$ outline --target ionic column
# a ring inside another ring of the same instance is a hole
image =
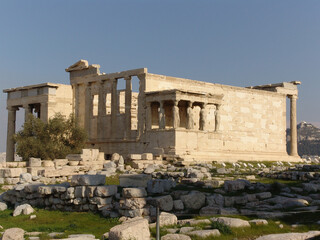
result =
[[[216,104],[215,117],[215,132],[219,132],[220,128],[220,105],[218,104]]]
[[[201,107],[200,113],[200,117],[199,128],[200,130],[205,131],[206,129],[207,119],[206,104],[204,103]]]
[[[193,109],[192,108],[193,102],[189,101],[188,103],[187,112],[187,129],[193,129],[194,127]]]
[[[25,111],[25,116],[24,119],[26,123],[27,120],[30,113],[31,115],[31,110],[32,110],[30,105],[28,104],[26,105],[23,106],[23,107]]]
[[[6,156],[6,160],[7,162],[11,162],[14,161],[15,148],[15,144],[13,138],[14,133],[15,135],[16,117],[16,111],[19,109],[16,107],[8,107],[8,118],[7,133],[7,137]]]
[[[290,155],[292,156],[296,156],[298,155],[297,144],[297,123],[296,114],[297,116],[296,104],[297,96],[295,95],[291,95],[290,97],[289,95],[290,101],[290,130],[291,135],[290,150]]]
[[[119,111],[118,101],[117,86],[117,79],[112,79],[112,84],[111,101],[111,136],[114,138],[116,136],[117,130],[117,115]]]
[[[90,131],[91,125],[91,120],[93,113],[93,101],[91,93],[91,86],[89,82],[86,86],[85,93],[85,129],[86,129],[88,134],[88,138],[90,138],[91,134],[91,129]]]
[[[164,101],[160,101],[159,116],[159,129],[165,129],[165,116],[164,105]]]
[[[102,139],[105,135],[105,128],[103,120],[106,115],[106,96],[105,81],[101,81],[100,83],[99,90],[98,109],[97,123],[98,127],[98,138]]]
[[[151,102],[146,104],[147,106],[147,112],[146,121],[147,119],[146,124],[146,128],[147,130],[151,130],[152,128],[152,105],[151,107],[152,103]]]
[[[174,101],[173,110],[173,128],[176,129],[180,127],[180,120],[179,109],[178,105],[179,101]]]
[[[126,83],[125,100],[125,137],[126,139],[130,139],[131,137],[131,114],[132,96],[132,88],[131,77],[127,77],[126,79],[125,77]]]

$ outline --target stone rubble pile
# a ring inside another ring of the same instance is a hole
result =
[[[195,190],[187,190],[190,186],[186,185],[183,190],[174,190],[176,182],[172,179],[152,179],[150,175],[144,174],[128,174],[120,175],[120,186],[112,185],[105,185],[105,175],[74,175],[69,183],[46,185],[42,183],[22,184],[16,185],[13,189],[6,192],[1,196],[3,201],[12,205],[30,204],[32,206],[48,209],[56,209],[66,211],[100,211],[105,216],[118,217],[116,216],[137,217],[146,216],[155,217],[157,204],[161,211],[185,214],[197,212],[201,215],[212,215],[216,214],[227,215],[239,214],[248,215],[256,215],[263,218],[286,215],[282,210],[301,211],[314,211],[320,208],[320,181],[314,181],[301,184],[301,187],[290,187],[283,184],[272,184],[252,183],[247,180],[226,180],[222,188],[213,189],[213,193],[208,193]],[[183,183],[178,186],[183,188]]]

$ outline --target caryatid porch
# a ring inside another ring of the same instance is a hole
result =
[[[175,89],[173,90],[167,90],[151,92],[146,93],[147,116],[146,129],[151,130],[158,129],[162,130],[171,129],[182,129],[198,131],[207,131],[218,132],[220,124],[220,115],[219,110],[222,103],[223,95],[212,94],[208,94],[197,92],[183,91]]]

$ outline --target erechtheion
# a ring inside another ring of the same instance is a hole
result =
[[[299,159],[297,152],[296,103],[298,95],[297,81],[244,88],[191,80],[149,73],[146,68],[137,69],[120,72],[105,74],[99,71],[100,65],[89,65],[86,60],[80,60],[65,70],[70,73],[70,85],[54,84],[48,83],[3,90],[7,94],[8,124],[7,147],[7,161],[12,161],[14,154],[14,143],[11,137],[15,132],[16,111],[20,108],[24,108],[26,113],[33,112],[45,122],[58,111],[67,116],[73,112],[80,125],[88,131],[88,147],[97,148],[107,154],[111,154],[115,152],[125,155],[131,153],[152,153],[156,156],[188,162],[200,161],[255,160],[286,160],[290,161]],[[290,154],[286,150],[286,97],[290,98],[290,117],[291,133]],[[138,93],[132,91],[132,81],[136,81],[139,86]],[[124,89],[119,89],[119,81],[125,82]]]

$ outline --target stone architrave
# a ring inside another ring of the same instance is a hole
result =
[[[193,109],[192,106],[193,103],[192,102],[188,102],[187,113],[188,118],[187,125],[187,129],[193,129],[194,125]]]
[[[179,127],[180,127],[180,116],[178,104],[178,101],[174,101],[173,112],[173,126],[175,129]]]

